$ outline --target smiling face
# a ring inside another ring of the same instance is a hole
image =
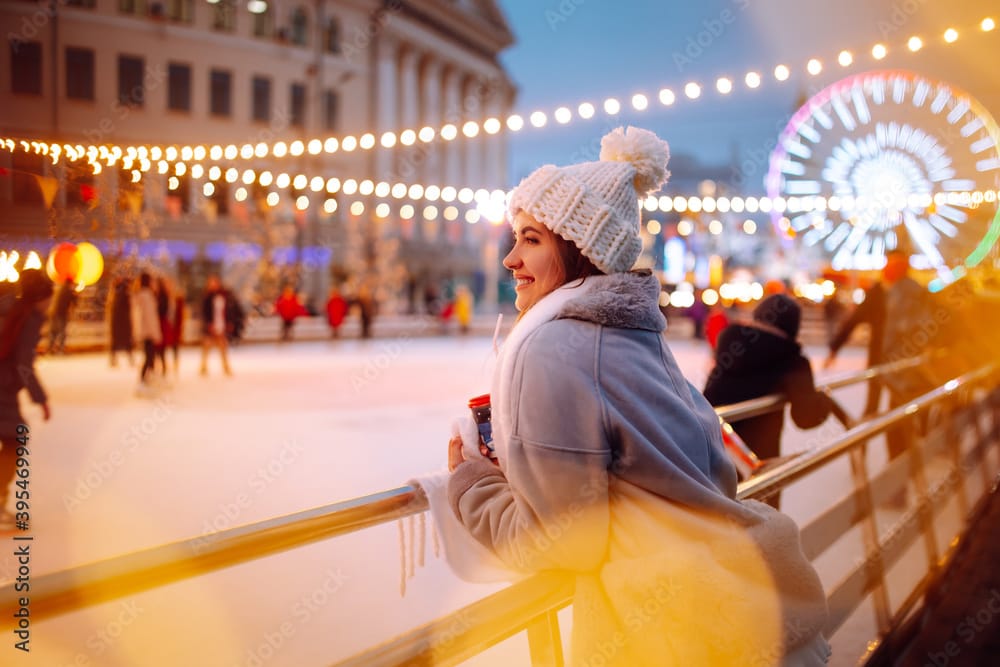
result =
[[[524,311],[566,282],[566,274],[560,254],[556,236],[546,227],[522,211],[515,216],[513,224],[514,246],[503,261],[504,267],[511,271],[516,282],[516,295],[515,306],[520,311]]]

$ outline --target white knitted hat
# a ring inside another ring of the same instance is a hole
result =
[[[544,165],[525,178],[511,193],[508,209],[511,219],[522,210],[563,238],[572,242],[597,268],[606,273],[624,272],[630,270],[641,252],[639,198],[659,189],[669,176],[666,166],[669,159],[669,145],[650,131],[634,127],[615,129],[602,138],[599,161],[560,167]]]

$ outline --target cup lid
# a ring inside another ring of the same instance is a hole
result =
[[[487,393],[482,395],[471,398],[468,402],[468,407],[471,408],[482,407],[490,405],[490,394]]]

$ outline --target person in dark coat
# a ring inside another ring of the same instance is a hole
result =
[[[40,269],[26,269],[21,272],[19,282],[19,296],[5,313],[0,331],[0,529],[9,530],[14,528],[14,517],[6,509],[10,486],[16,474],[18,445],[25,442],[27,423],[20,409],[18,395],[22,389],[27,389],[32,401],[41,407],[44,421],[50,418],[48,398],[35,372],[34,361],[41,330],[53,292],[52,284]]]
[[[110,365],[113,367],[117,366],[116,352],[122,351],[126,352],[129,360],[129,364],[133,366],[133,332],[131,312],[131,301],[129,281],[125,278],[120,277],[115,279],[111,294],[109,295],[108,316],[110,335]]]
[[[49,346],[48,350],[50,354],[65,354],[65,343],[68,323],[77,300],[77,294],[74,284],[67,278],[59,287],[51,304],[51,311],[49,315]]]
[[[703,393],[712,406],[726,405],[774,394],[783,394],[789,400],[792,419],[799,428],[813,428],[824,422],[832,410],[832,401],[826,394],[816,391],[810,361],[804,356],[797,340],[801,318],[801,309],[794,299],[784,294],[775,294],[764,299],[754,310],[751,322],[730,324],[720,335],[715,353],[715,365],[709,376]],[[734,430],[762,460],[779,456],[784,414],[783,409],[732,423]],[[777,509],[779,504],[779,493],[768,500]]]
[[[849,317],[841,323],[829,342],[829,354],[824,364],[824,368],[829,368],[839,351],[850,337],[856,327],[862,324],[868,324],[869,330],[867,367],[871,368],[883,362],[883,347],[886,316],[886,292],[882,282],[876,282],[865,290],[864,299],[855,309]],[[879,377],[869,379],[867,398],[863,415],[872,415],[878,412],[883,384]]]
[[[234,325],[232,317],[234,299],[222,285],[218,276],[214,275],[208,277],[202,303],[201,315],[202,331],[202,349],[200,375],[207,376],[208,351],[212,347],[219,347],[224,372],[227,376],[232,375],[228,359],[228,337],[232,332]]]

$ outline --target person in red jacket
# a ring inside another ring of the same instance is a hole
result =
[[[281,340],[290,340],[295,319],[300,316],[307,314],[292,285],[285,285],[282,294],[277,300],[275,308],[282,321],[282,329]]]
[[[334,338],[340,338],[340,328],[345,318],[348,308],[348,304],[338,287],[334,286],[330,289],[328,300],[326,306],[326,311],[329,325],[331,329],[331,336]]]
[[[723,305],[715,304],[710,309],[705,325],[705,336],[708,343],[713,351],[716,349],[719,335],[730,324]]]

